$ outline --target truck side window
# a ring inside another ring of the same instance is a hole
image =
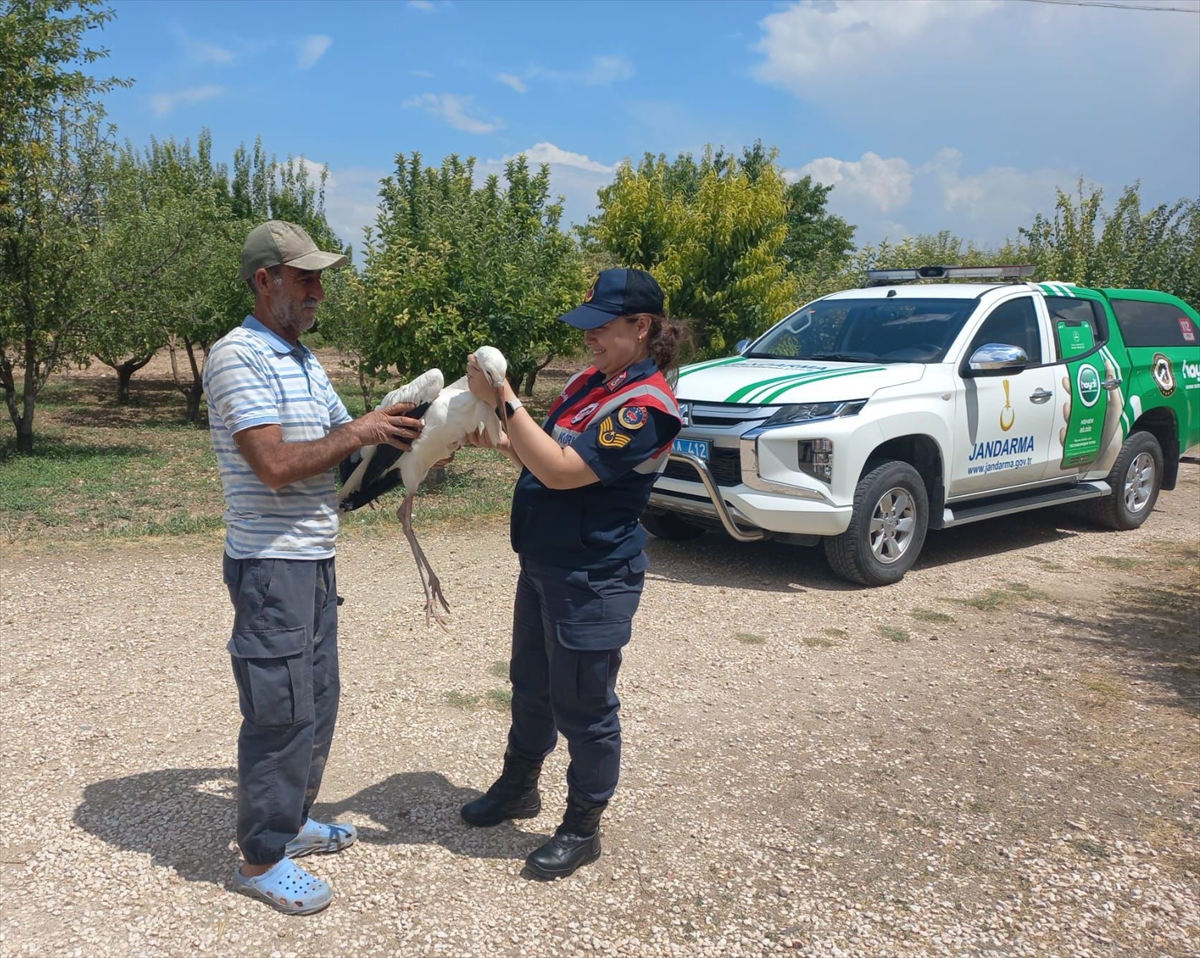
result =
[[[1108,341],[1107,322],[1103,308],[1098,301],[1082,298],[1046,296],[1045,300],[1053,329],[1060,332],[1059,355],[1063,358],[1065,345],[1061,340],[1061,332],[1064,323],[1067,327],[1087,325],[1090,329],[1093,344],[1102,344]]]
[[[1171,304],[1129,299],[1112,299],[1112,305],[1126,345],[1132,347],[1196,346],[1196,335],[1194,325],[1179,307]]]
[[[972,355],[981,345],[996,344],[1016,346],[1024,350],[1030,365],[1041,363],[1041,342],[1037,316],[1032,297],[1025,296],[1002,303],[986,318],[967,351],[967,356]]]

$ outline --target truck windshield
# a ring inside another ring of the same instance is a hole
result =
[[[812,360],[891,363],[908,362],[939,363],[977,305],[976,299],[915,298],[820,300],[801,308],[780,322],[755,342],[744,355],[751,358],[790,358]]]

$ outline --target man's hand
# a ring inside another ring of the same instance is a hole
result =
[[[414,441],[419,437],[424,425],[421,420],[411,418],[405,415],[415,407],[413,403],[400,403],[387,407],[369,412],[354,422],[362,437],[362,445],[389,444],[403,451],[409,451]]]

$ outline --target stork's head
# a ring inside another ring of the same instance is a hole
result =
[[[504,382],[507,371],[507,362],[505,357],[497,348],[484,345],[473,351],[476,361],[492,386],[498,389]]]

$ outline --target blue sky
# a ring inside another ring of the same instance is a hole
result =
[[[1118,9],[1084,0],[818,0],[810,2],[473,2],[449,0],[394,2],[260,2],[115,0],[116,17],[99,37],[111,52],[102,72],[135,78],[135,85],[105,98],[119,136],[142,146],[152,137],[192,138],[209,127],[219,159],[261,134],[268,152],[302,157],[329,170],[328,218],[344,241],[360,245],[362,227],[373,220],[378,180],[392,171],[396,153],[418,151],[433,164],[449,153],[476,157],[482,174],[519,152],[551,165],[554,189],[565,197],[568,220],[581,223],[595,208],[595,190],[611,181],[617,164],[645,153],[701,152],[707,142],[736,149],[757,139],[777,148],[784,170],[835,185],[829,207],[857,225],[859,242],[948,229],[981,245],[998,245],[1039,212],[1052,211],[1055,186],[1071,189],[1081,176],[1114,199],[1123,187],[1140,179],[1144,205],[1200,196],[1200,0],[1120,0],[1142,9]]]

